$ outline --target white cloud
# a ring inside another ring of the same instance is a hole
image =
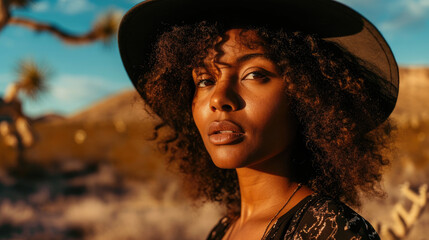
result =
[[[429,0],[400,0],[402,1],[397,1],[395,5],[393,5],[392,10],[393,14],[393,18],[385,22],[381,26],[381,28],[388,31],[401,29],[404,28],[410,28],[420,27],[425,24],[425,21],[429,20]]]
[[[56,7],[58,10],[66,14],[77,14],[83,12],[89,11],[95,8],[95,5],[90,2],[88,1],[90,0],[58,0]]]
[[[29,116],[37,116],[49,112],[54,112],[62,114],[70,114],[88,106],[93,103],[102,99],[108,95],[118,92],[123,87],[120,82],[94,75],[64,74],[57,74],[49,81],[47,91],[38,98],[37,101],[30,99],[26,96],[23,96],[24,110]]]
[[[49,10],[50,6],[49,2],[45,1],[38,1],[40,2],[35,2],[30,5],[31,10],[35,12],[45,12]]]
[[[97,76],[81,75],[71,75],[67,74],[58,76],[51,84],[50,92],[54,97],[60,101],[66,102],[71,101],[79,102],[84,101],[93,101],[99,98],[108,93],[112,92],[116,90],[111,84],[107,84],[107,80]]]

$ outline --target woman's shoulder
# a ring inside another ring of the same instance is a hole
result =
[[[356,240],[380,240],[379,236],[370,223],[352,209],[342,202],[323,195],[316,194],[312,194],[299,203],[287,213],[280,218],[269,232],[266,239],[273,240],[297,240],[312,239],[323,240],[327,239]],[[207,239],[210,240],[221,240],[233,220],[227,217],[223,217],[211,231]]]
[[[370,223],[352,209],[345,204],[338,200],[333,199],[329,197],[316,194],[313,194],[309,199],[304,206],[299,209],[291,220],[283,239],[357,239],[380,240],[379,236]]]

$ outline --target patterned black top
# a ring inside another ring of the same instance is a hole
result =
[[[372,226],[362,217],[343,203],[332,199],[328,197],[316,194],[312,194],[304,199],[289,211],[278,219],[270,230],[266,239],[269,240],[308,240],[313,239],[322,240],[326,239],[369,240],[380,240],[379,236]],[[233,220],[227,217],[223,217],[213,229],[206,240],[220,240],[222,239]]]

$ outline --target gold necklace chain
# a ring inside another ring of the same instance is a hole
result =
[[[270,221],[267,226],[261,239],[261,240],[265,240],[267,236],[266,235],[268,232],[269,228],[271,224],[274,220],[287,205],[298,190],[301,188],[302,184],[300,182],[294,191],[286,202],[282,207],[275,215]]]
[[[300,182],[294,191],[286,202],[282,207],[269,222],[267,226],[261,239],[261,240],[265,240],[267,236],[265,235],[268,233],[269,227],[274,220],[287,205],[290,201],[292,198],[296,193],[302,186],[302,185]],[[229,232],[227,239],[229,240],[235,227],[236,222],[235,222],[231,225],[231,229]]]

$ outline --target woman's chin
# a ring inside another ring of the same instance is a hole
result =
[[[213,162],[218,168],[227,169],[234,169],[246,167],[248,164],[245,159],[243,159],[235,157],[230,157],[232,156],[226,157],[213,156],[211,157]]]
[[[234,163],[235,162],[227,161],[221,161],[217,160],[212,162],[219,168],[224,169],[234,169],[242,167],[242,165]]]
[[[211,155],[211,159],[214,165],[219,168],[224,169],[233,169],[237,168],[240,164],[237,163],[236,159],[222,157],[216,156]]]

